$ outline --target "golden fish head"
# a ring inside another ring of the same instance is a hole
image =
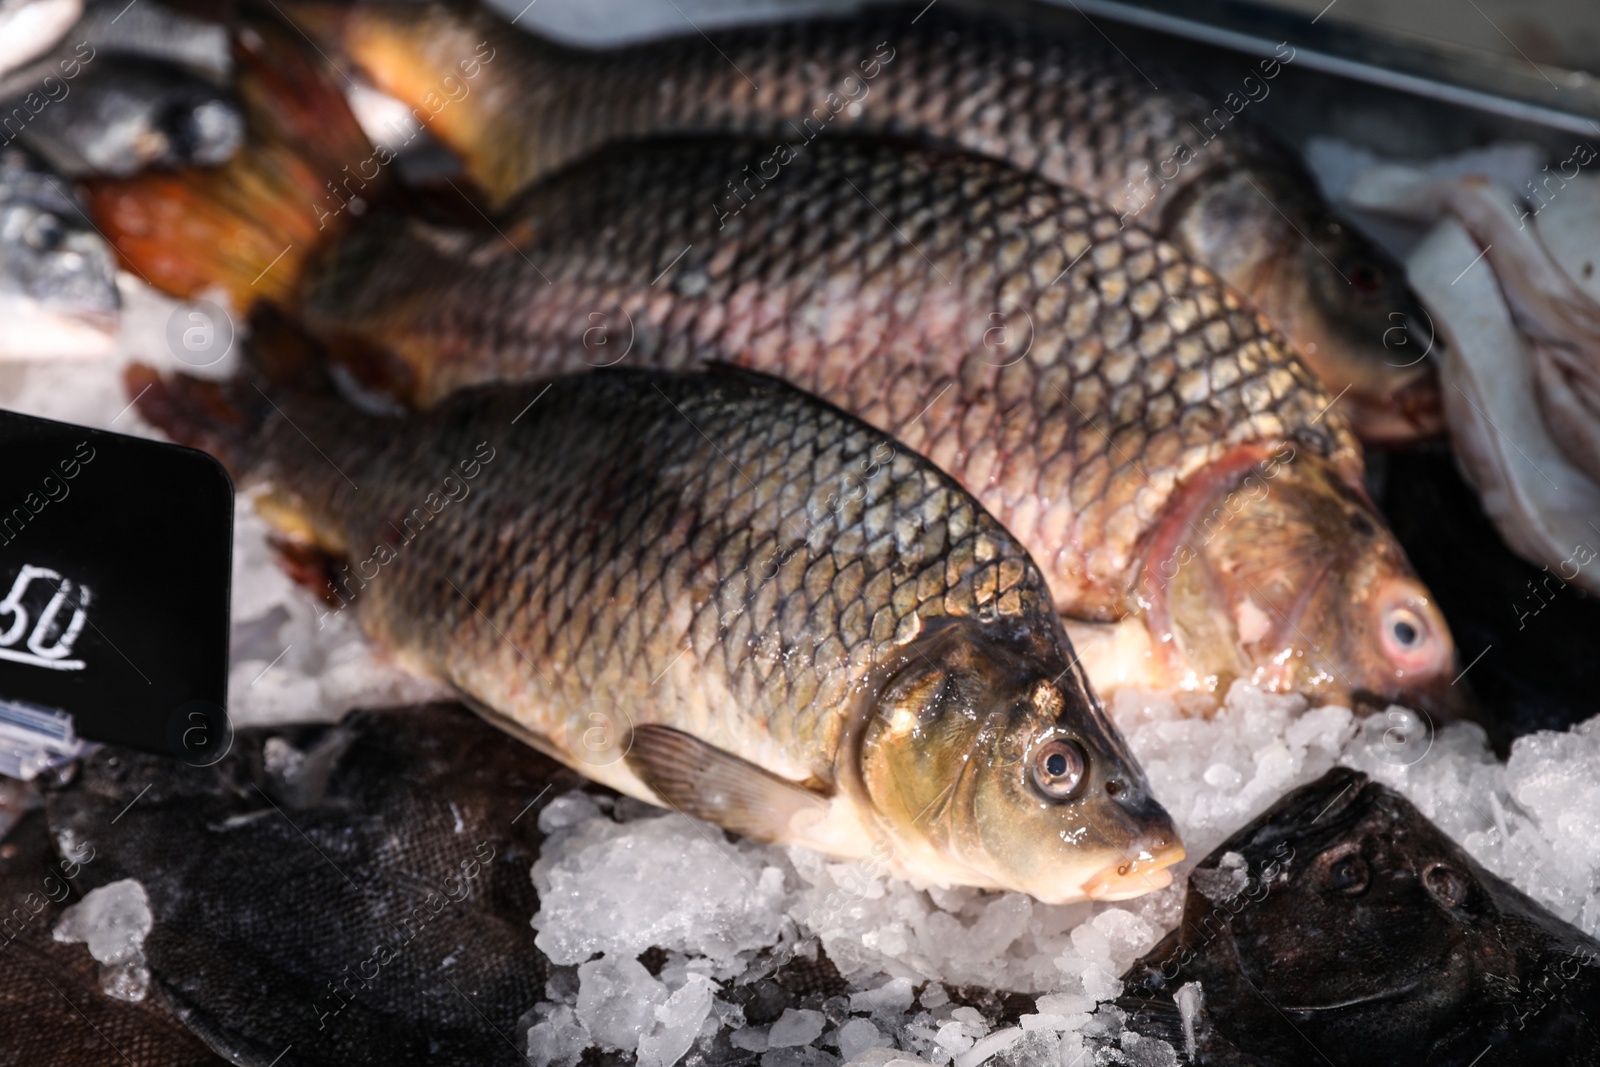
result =
[[[1252,463],[1219,465],[1218,472],[1197,479],[1147,558],[1142,588],[1155,641],[1177,678],[1218,690],[1241,678],[1273,691],[1299,692],[1316,701],[1343,703],[1398,702],[1450,720],[1470,709],[1466,693],[1452,684],[1459,670],[1451,632],[1433,597],[1413,572],[1400,545],[1363,492],[1348,485],[1320,456],[1296,454],[1292,444]]]
[[[877,692],[857,757],[861,789],[905,873],[928,880],[1018,891],[1050,903],[1131,898],[1171,883],[1169,868],[1185,853],[1172,819],[1152,795],[1144,773],[1074,667],[1061,663],[1056,678],[1038,669],[1055,659],[1017,651],[1038,638],[998,636],[966,621],[947,624],[936,638],[909,652],[899,670]]]

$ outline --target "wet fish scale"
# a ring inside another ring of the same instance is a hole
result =
[[[483,66],[473,93],[440,114],[432,129],[465,160],[466,169],[499,207],[540,178],[577,163],[602,145],[674,134],[756,135],[808,143],[842,133],[899,136],[980,152],[1096,197],[1126,221],[1151,229],[1220,273],[1288,334],[1333,393],[1351,387],[1344,401],[1360,432],[1378,441],[1410,440],[1439,429],[1437,386],[1424,367],[1397,367],[1389,349],[1397,316],[1421,316],[1399,267],[1333,217],[1300,164],[1253,123],[1280,70],[1295,60],[1287,45],[1232,87],[1209,99],[1139,57],[1140,67],[1088,26],[1036,12],[1027,27],[983,13],[910,5],[874,9],[847,18],[747,27],[600,52],[564,48],[512,30],[485,13],[434,4],[330,11],[326,4],[296,4],[326,42],[399,98],[415,105],[456,70],[459,57],[492,47],[505,58]],[[750,181],[759,168],[723,175],[715,190]],[[971,204],[972,218],[982,220],[986,205]]]
[[[1143,231],[1119,229],[1115,215],[1076,194],[983,159],[840,139],[810,144],[735,215],[712,208],[710,192],[773,150],[770,144],[693,140],[609,154],[533,191],[511,215],[535,236],[514,248],[496,232],[444,243],[416,224],[377,227],[352,239],[306,299],[308,321],[322,330],[359,334],[391,348],[409,364],[415,400],[426,404],[475,381],[532,377],[616,361],[631,335],[627,363],[685,367],[710,354],[773,373],[862,415],[951,473],[1013,530],[1044,568],[1059,606],[1077,617],[1119,617],[1126,609],[1140,540],[1177,480],[1242,443],[1293,435],[1355,476],[1358,449],[1329,398],[1268,326],[1206,272]],[[1052,502],[1093,498],[1101,508],[1051,515]],[[606,346],[585,347],[598,313],[605,320]],[[1013,271],[991,269],[997,258],[1015,258]],[[1138,288],[1160,277],[1163,297]]]
[[[365,624],[379,639],[544,737],[581,768],[586,711],[624,708],[633,723],[664,721],[727,750],[802,761],[806,773],[827,781],[849,707],[840,697],[860,687],[871,669],[933,619],[951,615],[1027,627],[1065,648],[1042,578],[1014,539],[952,482],[863,425],[790,390],[729,373],[707,380],[620,372],[556,382],[529,415],[511,424],[542,386],[462,395],[399,435],[379,420],[353,420],[347,409],[290,409],[315,449],[285,420],[272,420],[254,452],[273,458],[269,475],[298,505],[338,528],[358,558],[375,545],[394,544],[395,558],[353,597]],[[451,459],[483,455],[483,440],[496,451],[464,500],[446,505],[410,543],[397,543],[391,518],[408,513],[441,479]],[[589,770],[614,784],[627,770],[619,763]],[[1045,668],[1067,668],[1059,651]],[[740,736],[752,721],[761,737]]]

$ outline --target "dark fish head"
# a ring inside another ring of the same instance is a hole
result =
[[[110,56],[87,67],[55,115],[41,114],[41,148],[97,175],[128,176],[153,167],[172,169],[225,163],[243,143],[246,126],[238,103],[228,91],[175,65],[137,57]]]
[[[958,621],[916,644],[879,691],[861,748],[860,773],[870,807],[904,854],[919,857],[918,870],[948,871],[948,881],[1019,891],[1051,903],[1132,898],[1171,883],[1170,866],[1183,858],[1183,847],[1170,816],[1154,799],[1143,771],[1067,659],[1019,654],[1020,641],[995,636],[977,625]],[[1060,664],[1055,678],[1039,672],[1040,662]]]
[[[1271,457],[1200,482],[1190,503],[1173,522],[1181,525],[1147,565],[1153,624],[1198,679],[1221,688],[1240,677],[1272,690],[1300,692],[1313,699],[1351,704],[1360,701],[1400,702],[1446,720],[1466,711],[1465,693],[1450,685],[1458,671],[1452,635],[1431,594],[1415,575],[1399,544],[1369,500],[1352,488],[1322,458],[1285,446]]]
[[[1200,982],[1211,1028],[1265,1064],[1325,1062],[1348,1063],[1468,1063],[1492,1044],[1501,1063],[1575,1062],[1567,1056],[1525,1058],[1532,1049],[1575,1051],[1572,1005],[1594,1004],[1594,943],[1482,868],[1400,794],[1350,769],[1339,768],[1282,798],[1260,818],[1221,845],[1193,871],[1179,929],[1129,972],[1136,1003],[1169,996],[1188,982]],[[1202,1056],[1197,1062],[1237,1062]]]
[[[1259,308],[1288,339],[1351,420],[1358,435],[1368,442],[1398,443],[1443,433],[1443,415],[1435,366],[1428,354],[1433,347],[1431,324],[1408,285],[1401,264],[1335,217],[1306,191],[1315,187],[1309,175],[1297,184],[1263,173],[1241,170],[1225,180],[1212,183],[1179,219],[1175,236]]]
[[[108,349],[120,306],[111,254],[72,198],[68,183],[18,148],[0,149],[0,356],[17,357],[98,354]]]
[[[1259,821],[1227,842],[1198,867],[1224,881],[1228,853],[1242,858],[1248,884],[1261,899],[1233,915],[1226,904],[1193,887],[1186,911],[1227,914],[1229,934],[1243,977],[1292,1019],[1366,1006],[1447,1005],[1467,992],[1476,958],[1461,948],[1469,940],[1473,917],[1488,904],[1473,861],[1401,796],[1355,772],[1340,768],[1284,798]]]

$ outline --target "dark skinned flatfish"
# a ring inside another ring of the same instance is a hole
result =
[[[1132,1012],[1129,1025],[1193,1053],[1187,1061],[1205,1065],[1501,1065],[1600,1064],[1600,945],[1482,867],[1399,794],[1348,768],[1336,768],[1316,782],[1294,791],[1208,856],[1193,873],[1181,924],[1129,971],[1122,1006]]]
[[[143,945],[151,974],[150,995],[219,1052],[238,1063],[279,1066],[363,1063],[491,1065],[524,1062],[507,1040],[521,1015],[542,999],[549,969],[527,921],[538,905],[528,873],[540,843],[537,806],[582,780],[452,705],[354,715],[338,726],[240,732],[231,753],[213,768],[195,768],[156,756],[107,748],[85,760],[78,782],[49,796],[50,826],[57,839],[92,842],[97,856],[76,879],[85,890],[130,877],[144,885],[155,922]]]
[[[51,931],[65,909],[81,897],[80,886],[93,884],[87,873],[99,857],[92,847],[63,858],[48,830],[43,809],[27,813],[0,844],[0,901],[4,902],[0,948],[0,1064],[4,1067],[85,1067],[129,1061],[141,1067],[205,1067],[226,1063],[153,999],[136,1002],[115,999],[102,991],[98,965],[82,945],[54,941]]]

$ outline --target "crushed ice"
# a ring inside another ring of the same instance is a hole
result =
[[[1122,992],[1119,975],[1177,922],[1191,866],[1288,790],[1319,777],[1337,763],[1355,767],[1400,790],[1487,866],[1590,934],[1600,931],[1600,775],[1600,718],[1563,733],[1538,733],[1518,740],[1507,763],[1496,762],[1479,727],[1456,723],[1436,731],[1403,708],[1361,722],[1342,706],[1308,709],[1300,698],[1266,694],[1241,683],[1208,718],[1164,695],[1123,691],[1109,708],[1185,837],[1191,858],[1170,888],[1118,904],[1045,905],[1016,894],[915,888],[860,864],[731,838],[719,830],[624,799],[611,806],[576,792],[553,802],[540,817],[550,837],[532,874],[541,894],[538,943],[560,964],[576,965],[576,989],[559,989],[531,1015],[527,1050],[535,1063],[571,1066],[585,1041],[640,1054],[654,1067],[667,1067],[697,1042],[705,1049],[721,1034],[733,1048],[761,1054],[762,1067],[885,1067],[892,1062],[970,1067],[985,1063],[1054,1067],[1108,1063],[1176,1063],[1178,1052],[1163,1042],[1123,1031],[1123,1013],[1109,1003]],[[750,1026],[727,995],[754,972],[821,948],[853,990],[815,1010],[788,1008],[773,1022]],[[951,992],[963,986],[1035,994],[1035,1010],[1005,1028]],[[1221,899],[1240,891],[1249,879],[1242,857],[1226,856],[1198,889]],[[649,947],[667,951],[668,964],[655,976],[636,957]],[[1202,991],[1193,988],[1180,1008],[1195,1012]]]
[[[90,890],[83,899],[65,910],[53,929],[54,940],[66,943],[84,943],[93,957],[101,964],[101,987],[107,995],[130,1002],[142,1001],[147,993],[150,978],[142,945],[154,924],[146,893],[141,883],[132,879],[124,879]]]

